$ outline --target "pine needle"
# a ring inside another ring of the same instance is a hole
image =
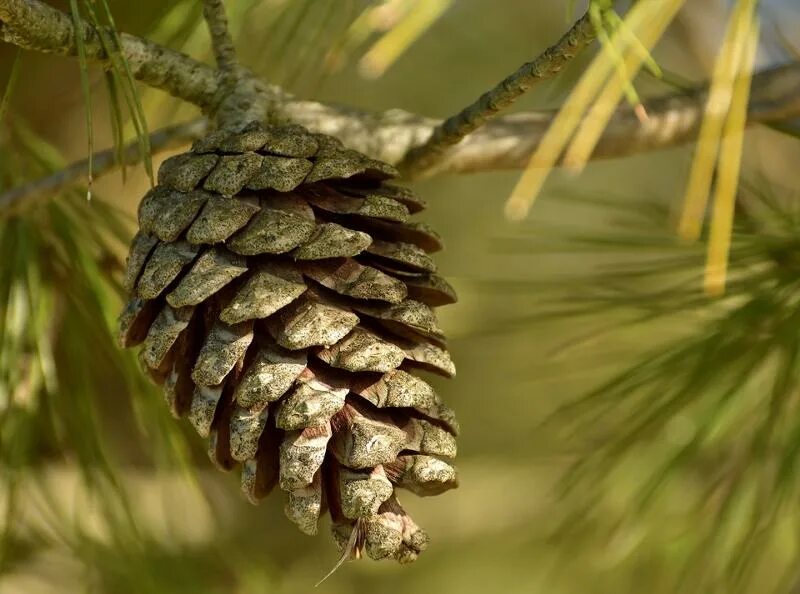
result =
[[[633,76],[629,75],[629,65],[624,58],[624,55],[613,45],[609,34],[609,30],[613,31],[615,28],[610,26],[610,22],[606,15],[609,11],[602,11],[593,3],[588,11],[599,42],[608,48],[615,60],[615,69],[617,73],[617,78],[623,85],[628,102],[633,105],[641,103],[632,83]]]
[[[665,3],[654,17],[647,20],[635,34],[626,27],[619,27],[620,31],[627,31],[626,53],[621,56],[623,63],[617,76],[611,78],[592,106],[583,120],[564,157],[564,165],[576,171],[583,171],[602,134],[620,102],[623,94],[630,94],[626,90],[630,79],[635,77],[649,56],[649,51],[661,37],[683,4],[684,0],[672,0]],[[632,43],[635,38],[637,44]]]
[[[324,59],[324,66],[327,71],[332,73],[341,70],[351,57],[352,53],[374,33],[380,24],[375,17],[376,12],[382,7],[367,6],[352,20],[338,40],[327,52]]]
[[[121,170],[123,182],[126,180],[127,171],[126,162],[124,155],[124,124],[119,103],[119,96],[117,87],[113,73],[107,71],[104,73],[110,105],[109,104],[110,119],[113,141],[115,159]]]
[[[123,96],[126,102],[140,147],[140,153],[151,184],[155,184],[149,139],[149,132],[144,112],[133,75],[126,58],[120,50],[121,42],[112,14],[106,0],[100,0],[99,4],[103,10],[103,15],[106,20],[107,28],[101,29],[100,40],[110,59],[115,84],[121,88]],[[84,4],[92,19],[96,25],[101,26],[99,17],[94,8],[98,0],[84,0]],[[104,31],[110,31],[110,38]]]
[[[316,14],[318,22],[314,23],[313,30],[310,37],[297,53],[294,66],[291,72],[287,73],[283,81],[284,86],[293,89],[306,70],[318,66],[317,61],[311,58],[318,52],[320,47],[325,47],[324,40],[330,26],[336,22],[335,15],[342,9],[339,5],[340,0],[328,0],[324,4],[323,9],[317,10],[321,14]]]
[[[411,45],[441,17],[452,4],[454,0],[415,0],[414,4],[397,24],[380,38],[361,59],[359,63],[359,70],[362,75],[368,78],[377,78],[383,75]]]
[[[759,30],[759,21],[756,17],[751,21],[739,67],[739,75],[733,86],[731,103],[724,129],[720,152],[719,166],[716,191],[714,198],[714,213],[711,221],[704,287],[707,293],[712,296],[718,296],[724,293],[732,231],[736,196],[740,170],[743,140],[753,69],[758,46]]]
[[[615,67],[615,53],[623,53],[629,44],[625,39],[631,36],[621,34],[621,28],[617,28],[610,38],[610,44],[602,44],[600,52],[587,69],[554,119],[531,158],[505,206],[506,216],[513,221],[525,218],[548,177],[587,110],[604,86]],[[659,15],[665,4],[662,0],[641,0],[630,10],[625,19],[629,32],[635,35],[652,19]],[[686,0],[672,0],[668,6],[676,2],[682,3]]]
[[[1,99],[0,100],[0,123],[2,122],[9,105],[19,76],[22,53],[22,49],[18,48],[16,52],[6,86]]]
[[[614,30],[619,29],[630,43],[632,51],[639,53],[648,71],[657,78],[662,78],[663,73],[661,68],[650,53],[650,48],[643,44],[639,38],[631,32],[625,21],[614,11],[606,11],[604,15],[605,20]]]
[[[731,104],[733,93],[733,87],[755,8],[756,0],[740,0],[729,19],[724,41],[715,65],[704,116],[700,131],[681,216],[678,227],[678,233],[685,240],[694,241],[699,237],[711,186],[725,120]]]
[[[287,7],[281,15],[274,23],[272,29],[274,33],[271,37],[271,44],[266,53],[278,59],[278,74],[273,72],[273,79],[281,81],[285,80],[288,71],[287,66],[291,61],[289,49],[294,47],[293,41],[298,37],[303,25],[307,20],[316,2],[312,0],[297,0],[288,3]],[[295,8],[296,4],[300,6]]]
[[[81,83],[85,105],[85,116],[88,144],[88,175],[87,200],[91,200],[91,192],[93,177],[93,168],[94,140],[92,110],[91,91],[88,72],[88,62],[87,62],[82,23],[78,6],[77,0],[70,0],[70,11],[76,33],[75,38],[78,55]]]
[[[331,570],[321,579],[316,583],[314,587],[318,587],[330,577],[347,561],[353,557],[354,553],[357,554],[357,544],[363,528],[363,523],[361,518],[359,518],[354,525],[347,542],[343,548],[341,555]]]

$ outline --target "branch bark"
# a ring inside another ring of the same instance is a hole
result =
[[[215,58],[220,74],[220,86],[213,115],[218,127],[237,127],[254,120],[263,121],[267,119],[270,107],[270,91],[255,75],[243,67],[237,60],[234,43],[229,31],[228,22],[223,0],[204,0],[204,15],[210,34]]]
[[[90,23],[82,22],[81,31],[76,32],[70,17],[64,13],[38,0],[0,0],[0,39],[26,49],[72,57],[77,56],[76,34],[82,34],[88,60],[104,66],[109,62],[100,40],[100,33]],[[163,90],[174,96],[196,105],[207,112],[215,105],[219,84],[219,76],[216,70],[181,53],[137,37],[121,33],[121,50],[127,59],[134,77],[149,86]]]
[[[224,77],[232,79],[236,78],[240,70],[233,41],[229,31],[227,17],[222,0],[204,0],[204,18],[207,24],[212,41],[212,45],[218,69],[222,72]]]

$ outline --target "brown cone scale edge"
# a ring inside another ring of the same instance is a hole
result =
[[[158,185],[147,193],[139,206],[139,231],[132,241],[123,283],[131,298],[119,319],[122,347],[141,347],[140,360],[147,374],[163,388],[168,407],[176,417],[186,417],[201,435],[209,438],[209,457],[220,469],[240,468],[242,491],[255,504],[276,489],[284,491],[286,516],[305,534],[316,534],[321,515],[329,513],[335,542],[350,555],[410,562],[427,546],[428,537],[400,505],[398,489],[422,496],[437,495],[458,485],[454,459],[458,426],[454,415],[419,372],[451,376],[456,373],[433,308],[456,301],[452,287],[438,274],[430,253],[441,248],[439,235],[411,218],[426,205],[412,190],[386,182],[397,175],[395,168],[343,147],[338,140],[291,125],[271,126],[253,123],[236,130],[217,130],[195,143],[190,151],[165,160],[158,173]]]

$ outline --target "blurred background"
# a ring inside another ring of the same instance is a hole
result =
[[[791,293],[797,265],[799,142],[788,132],[755,127],[747,132],[743,177],[748,219],[737,222],[729,297],[715,301],[702,296],[703,245],[680,245],[673,231],[693,154],[690,146],[592,164],[581,176],[555,171],[526,223],[505,222],[501,209],[520,173],[500,172],[429,179],[414,186],[431,204],[424,218],[441,232],[447,245],[437,262],[459,292],[459,304],[439,310],[459,375],[434,386],[460,416],[459,488],[436,498],[403,500],[432,538],[431,547],[411,567],[365,560],[346,564],[315,590],[325,593],[490,592],[568,594],[623,592],[796,592],[799,525],[795,479],[796,357],[772,356],[777,329],[787,330],[790,353],[796,331]],[[2,242],[3,385],[0,394],[0,593],[297,593],[310,591],[338,558],[324,525],[318,538],[303,537],[284,517],[278,493],[254,508],[239,493],[238,478],[212,469],[202,442],[185,423],[176,423],[127,355],[117,351],[110,334],[121,301],[114,288],[139,199],[150,185],[141,166],[97,180],[90,203],[80,188],[3,221]],[[435,117],[449,116],[560,37],[583,6],[549,0],[436,0],[372,2],[365,0],[242,0],[227,3],[241,58],[251,69],[300,96],[378,111],[395,107]],[[0,136],[2,190],[87,155],[85,107],[77,61],[24,52]],[[691,0],[654,52],[659,65],[682,81],[708,79],[730,7],[724,0]],[[119,29],[156,40],[208,61],[211,56],[198,0],[109,2]],[[762,2],[763,33],[759,67],[789,61],[800,53],[800,8],[794,0]],[[586,54],[514,106],[514,110],[557,107],[591,58]],[[198,116],[195,109],[156,91],[139,88],[150,130]],[[114,143],[103,75],[90,72],[96,149]],[[643,98],[675,92],[672,85],[643,74],[635,85]],[[774,441],[749,437],[769,409],[782,425]],[[5,85],[17,60],[17,49],[1,45],[0,84]]]

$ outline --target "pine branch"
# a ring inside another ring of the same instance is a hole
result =
[[[218,74],[214,69],[183,54],[134,36],[121,33],[121,51],[127,59],[133,76],[148,85],[165,91],[174,96],[208,110],[213,107],[219,85]],[[77,55],[76,32],[71,19],[68,15],[37,0],[0,0],[0,39],[24,49],[73,57]],[[109,58],[101,42],[101,33],[89,23],[82,22],[81,32],[87,60],[107,66]]]
[[[373,113],[310,101],[303,101],[287,96],[277,105],[279,116],[303,125],[312,131],[336,136],[349,147],[390,163],[398,163],[411,148],[422,145],[438,125],[439,121],[396,109],[380,113]],[[615,158],[679,145],[695,138],[701,122],[706,98],[706,85],[686,92],[648,101],[648,121],[642,124],[629,107],[620,108],[610,122],[594,153],[593,158]],[[551,110],[516,114],[498,117],[451,149],[425,175],[516,169],[525,167],[555,115]],[[781,125],[800,116],[800,62],[762,71],[754,77],[752,94],[748,112],[748,124]],[[23,205],[53,195],[71,185],[87,180],[87,160],[82,160],[51,176],[20,186],[0,195],[0,216],[12,212]],[[187,123],[157,131],[151,137],[152,153],[156,154],[187,144],[203,135],[207,128],[207,120],[201,118]],[[95,177],[113,171],[117,165],[110,150],[95,154]],[[138,144],[126,147],[125,163],[134,165],[139,157]]]
[[[395,109],[378,114],[287,97],[279,106],[279,114],[312,130],[338,137],[349,147],[394,164],[399,163],[408,151],[424,144],[440,121]],[[591,158],[615,158],[679,145],[695,139],[703,116],[707,95],[707,84],[703,83],[692,89],[654,99],[644,99],[650,119],[642,123],[632,109],[625,104],[614,113]],[[555,115],[556,111],[533,111],[497,117],[448,150],[423,176],[524,168],[537,147]],[[754,76],[752,93],[748,111],[748,124],[774,124],[800,117],[800,63],[792,63],[761,71]]]
[[[400,165],[400,170],[409,175],[418,175],[423,173],[441,159],[445,151],[482,126],[501,111],[511,105],[538,82],[551,78],[560,72],[578,53],[595,39],[596,33],[587,12],[554,45],[548,48],[534,60],[524,64],[516,71],[457,114],[447,119],[436,128],[424,144],[410,151]]]
[[[258,99],[240,105],[251,113],[238,113],[238,121],[247,121],[248,115],[272,113],[278,119],[290,119],[314,131],[336,136],[350,147],[391,163],[400,163],[409,151],[425,145],[435,129],[445,127],[440,121],[400,110],[390,110],[377,114],[354,109],[298,99],[251,76],[247,76],[242,87],[244,96]],[[706,94],[706,84],[690,91],[646,102],[650,118],[642,124],[628,106],[618,109],[594,151],[592,158],[612,158],[677,145],[695,138],[701,121]],[[423,175],[524,168],[552,120],[554,111],[523,113],[495,118],[446,151]],[[211,115],[220,104],[221,86],[218,71],[185,55],[131,35],[121,34],[123,52],[136,79],[199,106]],[[75,56],[77,52],[74,27],[69,16],[37,0],[0,0],[0,38],[25,49]],[[800,64],[794,63],[760,72],[754,78],[747,123],[784,123],[800,115]],[[57,190],[84,177],[82,166],[75,163],[51,191],[35,182],[0,197],[0,211],[6,211],[31,197]],[[82,23],[87,59],[102,65],[107,62],[98,31],[87,23]],[[101,168],[100,173],[114,169],[109,165]]]

